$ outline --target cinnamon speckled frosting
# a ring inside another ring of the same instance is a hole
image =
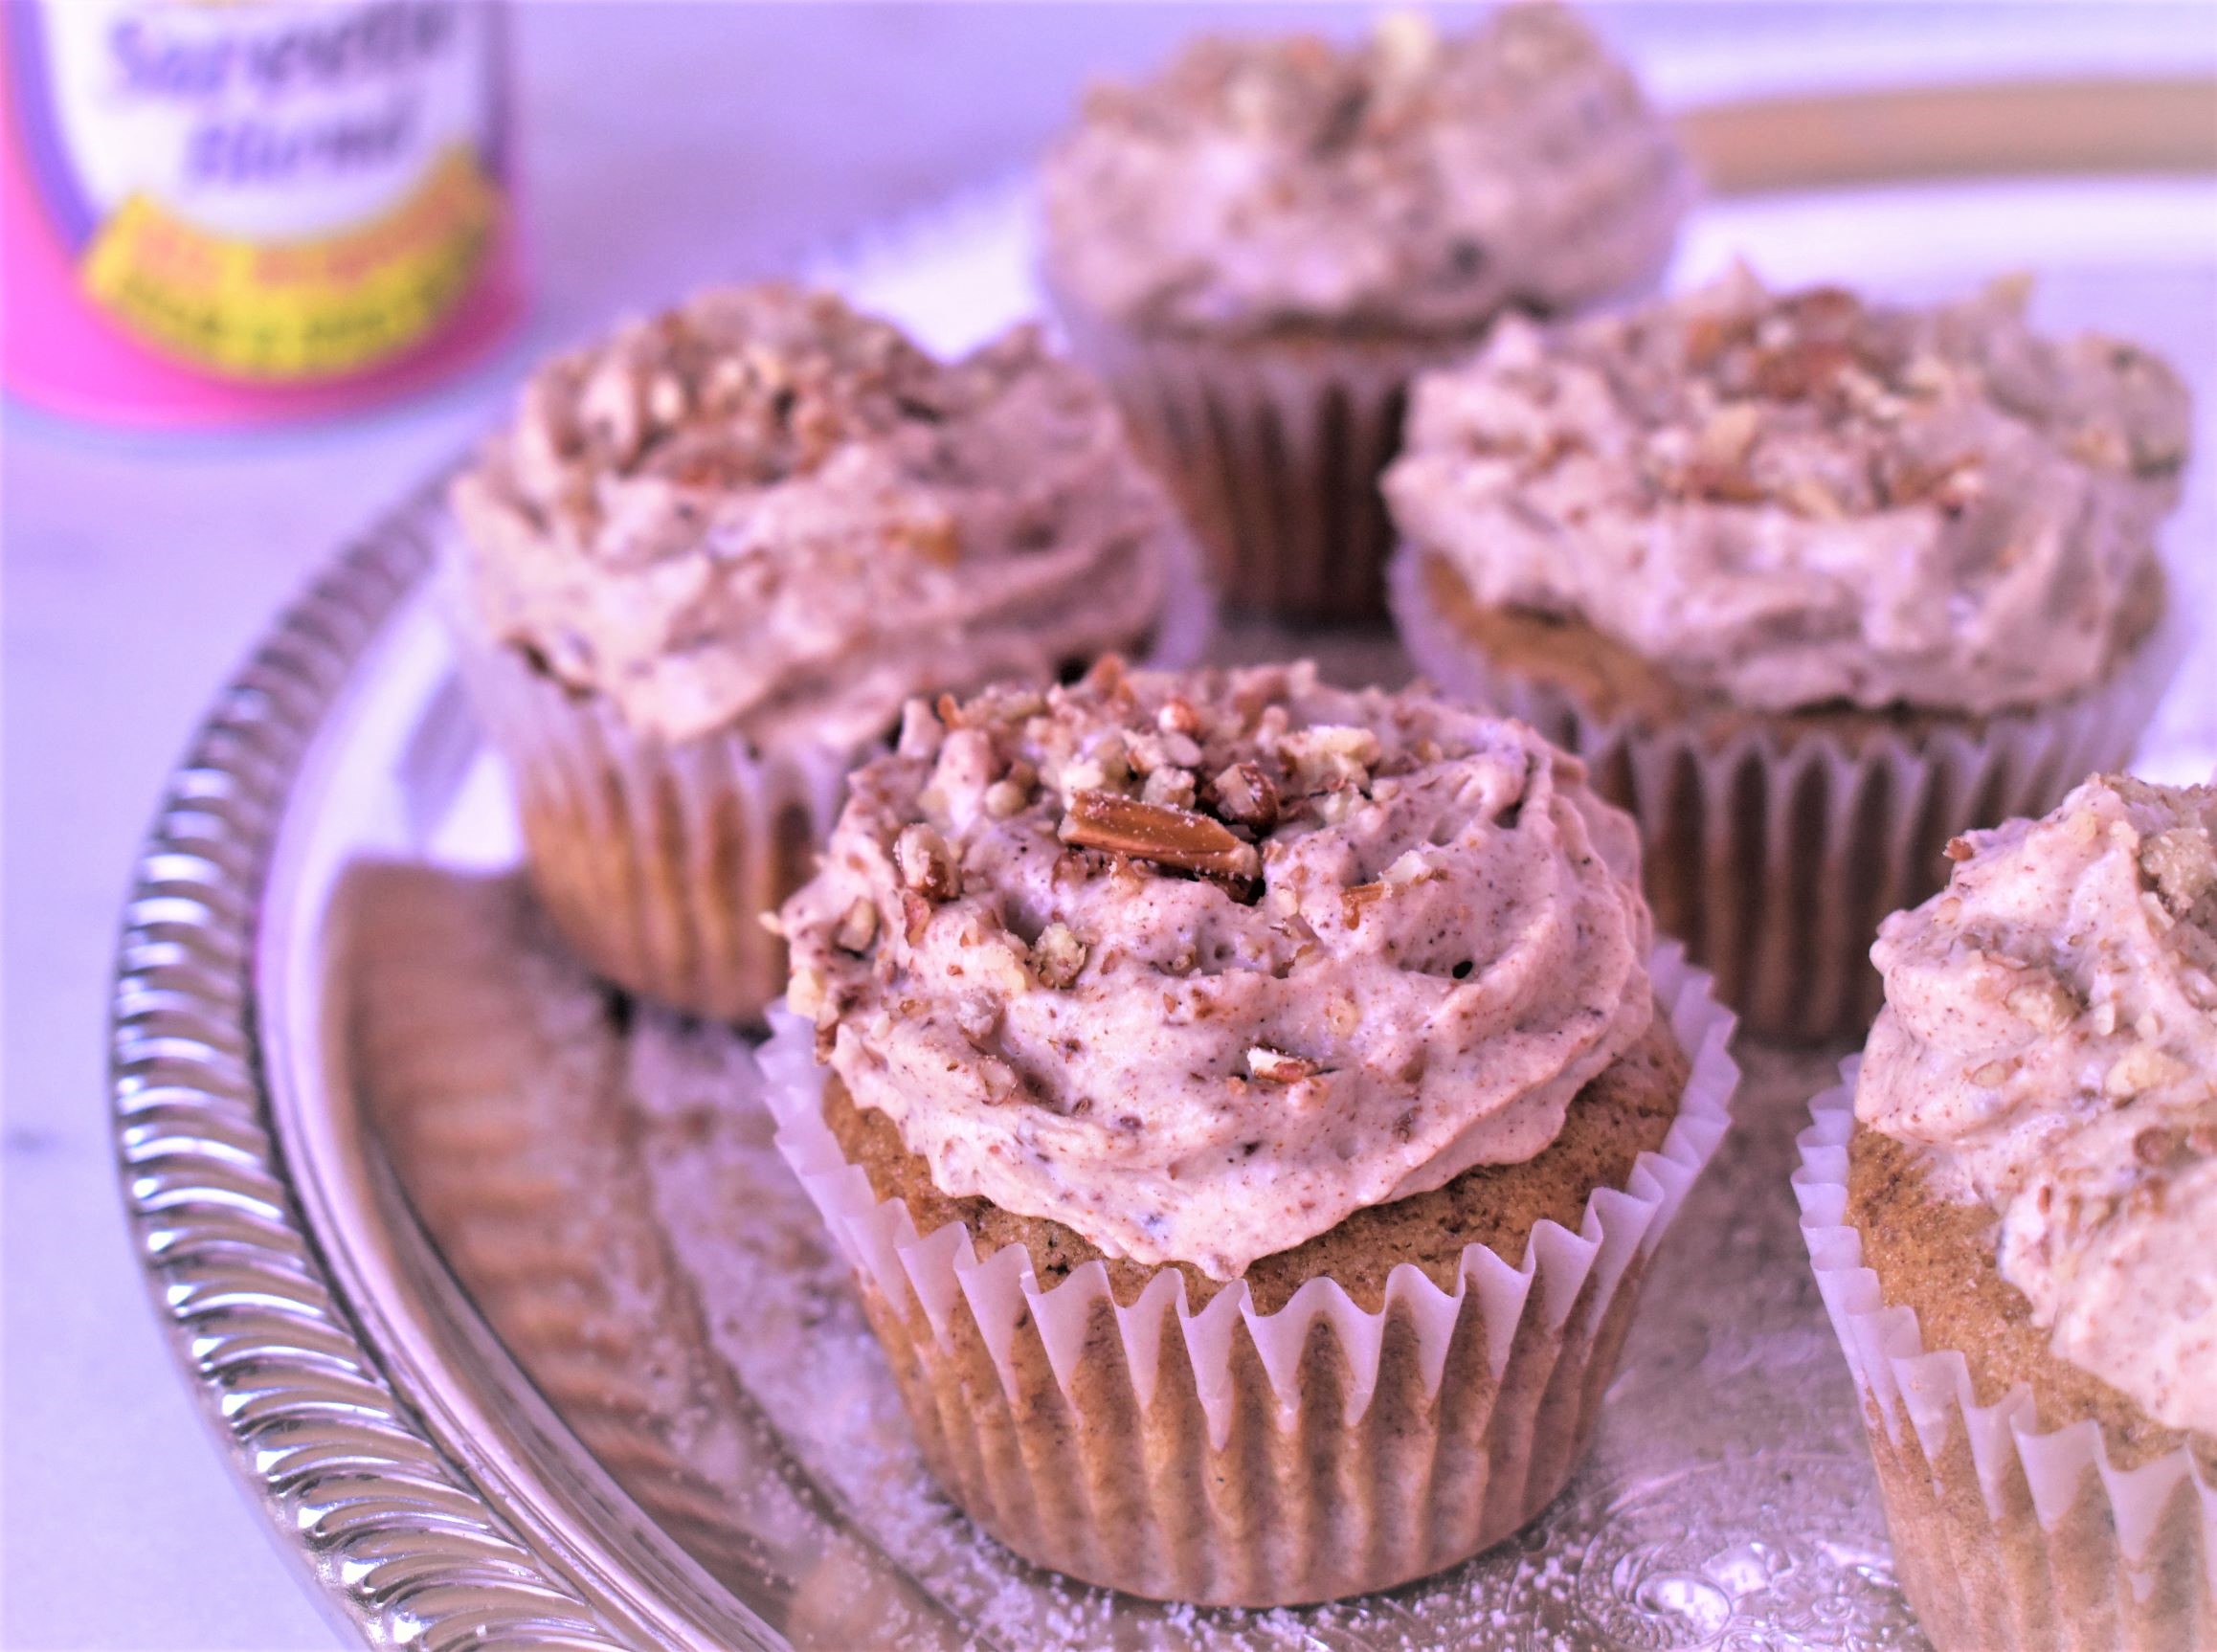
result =
[[[1063,661],[1141,645],[1156,618],[1178,529],[1160,491],[1129,453],[1113,410],[1085,374],[1044,353],[1034,331],[1021,328],[954,364],[930,359],[889,324],[854,312],[834,296],[774,284],[711,293],[546,367],[527,383],[517,416],[455,487],[470,608],[491,637],[527,649],[560,681],[609,697],[635,726],[674,741],[729,727],[764,747],[794,737],[849,747],[890,731],[907,696],[1015,677],[1049,677]]]
[[[1423,696],[1327,688],[1309,665],[1186,674],[1128,673],[1109,660],[1075,686],[910,704],[898,751],[859,770],[819,874],[781,912],[795,962],[789,1005],[817,1021],[820,1050],[858,1104],[886,1113],[942,1191],[1067,1224],[1108,1252],[1146,1263],[1184,1261],[1221,1280],[1333,1226],[1353,1211],[1437,1187],[1476,1163],[1523,1162],[1555,1139],[1570,1099],[1646,1032],[1653,1009],[1646,964],[1651,936],[1629,819],[1589,793],[1581,766],[1525,728]]]
[[[1240,333],[1288,323],[1370,324],[1415,331],[1467,332],[1508,304],[1557,311],[1646,283],[1666,264],[1691,190],[1687,162],[1629,75],[1569,11],[1551,5],[1513,5],[1467,33],[1442,37],[1417,13],[1388,15],[1366,41],[1343,48],[1310,35],[1275,39],[1200,38],[1152,82],[1096,87],[1076,126],[1048,156],[1043,178],[1049,269],[1055,283],[1101,313],[1146,327]]]
[[[1855,1096],[1858,1121],[1920,1150],[1935,1194],[1993,1208],[2001,1274],[2024,1293],[2057,1355],[2111,1383],[2163,1424],[2217,1437],[2217,787],[2177,789],[2098,775],[2077,788],[2053,814],[1959,838],[1949,888],[1920,907],[1888,919],[1872,955],[1886,978],[1887,1005],[1871,1035]]]
[[[2189,424],[2186,392],[2165,365],[2127,344],[2091,335],[2050,341],[2025,324],[2023,282],[2003,282],[1965,301],[1929,310],[1867,302],[1837,287],[1773,295],[1743,268],[1712,286],[1632,313],[1547,329],[1510,317],[1468,364],[1419,379],[1404,451],[1383,483],[1398,527],[1420,551],[1448,558],[1481,603],[1574,616],[1610,634],[1692,686],[1753,709],[1907,705],[1975,714],[2049,701],[2101,681],[2132,639],[2131,620],[2155,578],[2153,532],[2176,499]]]

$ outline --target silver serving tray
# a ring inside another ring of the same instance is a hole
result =
[[[1514,1541],[1442,1577],[1355,1603],[1259,1614],[1168,1609],[1039,1574],[974,1532],[929,1488],[852,1298],[756,1113],[730,1105],[733,1037],[615,1001],[550,944],[516,877],[504,794],[459,699],[425,580],[443,518],[435,482],[347,550],[285,615],[218,701],[169,787],[127,904],[114,1002],[114,1105],[124,1196],[158,1315],[233,1462],[319,1586],[373,1644],[584,1647],[1793,1647],[1920,1645],[1896,1588],[1847,1381],[1802,1256],[1786,1177],[1803,1099],[1829,1075],[1830,1058],[1751,1050],[1739,1126],[1662,1254],[1591,1459],[1545,1517]],[[2187,351],[2210,405],[2208,325],[2181,315],[2212,199],[2207,183],[2140,192],[2096,185],[1792,198],[1704,209],[1678,275],[1705,273],[1741,246],[1782,280],[1846,274],[1899,290],[1944,292],[2012,262],[2061,263],[2098,241],[2101,272],[2061,283],[2067,313]],[[1028,304],[1023,214],[1002,191],[825,273],[950,347],[993,330]],[[2149,771],[2191,777],[2217,755],[2217,700],[2207,657],[2190,662],[2158,729]],[[1331,670],[1390,679],[1405,670],[1387,636],[1329,642]],[[2207,486],[2197,486],[2174,544],[2211,542]],[[2180,563],[2181,599],[2207,614],[2206,557]],[[1225,656],[1263,657],[1288,639],[1252,629],[1226,635]]]

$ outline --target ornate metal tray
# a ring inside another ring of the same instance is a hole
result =
[[[442,514],[435,482],[351,546],[282,618],[215,704],[162,805],[126,908],[114,1003],[114,1107],[124,1197],[158,1314],[235,1464],[323,1592],[372,1643],[443,1646],[1179,1648],[1873,1647],[1921,1643],[1896,1589],[1845,1376],[1800,1252],[1786,1177],[1803,1099],[1830,1074],[1830,1058],[1750,1050],[1739,1127],[1663,1254],[1591,1462],[1534,1529],[1462,1569],[1387,1596],[1296,1612],[1197,1612],[1116,1597],[1032,1571],[971,1529],[930,1488],[904,1434],[892,1387],[808,1208],[751,1113],[726,1105],[733,1037],[615,1000],[550,944],[518,882],[500,776],[481,756],[424,585]],[[1673,279],[1696,279],[1742,249],[1780,280],[1843,276],[1892,290],[1938,294],[2014,264],[2049,268],[2049,320],[2137,333],[2181,361],[2217,402],[2207,178],[1785,194],[1704,208]],[[1017,191],[984,193],[823,272],[948,347],[971,342],[1028,309],[1028,239]],[[2149,748],[2149,771],[2193,777],[2217,756],[2217,682],[2207,655],[2189,663]],[[1713,177],[1769,186],[1803,117],[1756,105],[1712,113]],[[1405,673],[1388,636],[1288,639],[1250,630],[1225,636],[1231,656],[1312,647],[1348,677]],[[1913,96],[1892,118],[1936,121],[1924,155],[1984,167],[1992,141],[1926,109]],[[2216,539],[2206,480],[2192,489],[2174,545]],[[2169,128],[2095,161],[2181,165]],[[1856,152],[1818,146],[1796,162],[1804,177],[1854,176]],[[2206,557],[2178,561],[2181,599],[2210,612]]]

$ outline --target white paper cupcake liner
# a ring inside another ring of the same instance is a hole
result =
[[[884,748],[798,742],[761,751],[734,733],[717,731],[674,743],[636,729],[603,697],[571,690],[531,666],[518,649],[485,643],[464,620],[452,626],[461,676],[480,725],[511,771],[532,883],[567,940],[607,980],[697,1016],[754,1023],[786,988],[785,948],[759,922],[807,881],[843,802],[846,774]],[[1169,558],[1164,606],[1143,664],[1170,668],[1197,662],[1214,633],[1214,611],[1188,547]]]
[[[1105,381],[1122,410],[1135,445],[1165,480],[1208,555],[1212,581],[1229,605],[1294,620],[1342,622],[1377,618],[1384,613],[1384,567],[1394,540],[1377,480],[1399,449],[1407,386],[1417,371],[1467,354],[1484,333],[1418,340],[1307,332],[1297,337],[1221,341],[1194,337],[1150,338],[1097,317],[1077,302],[1057,298],[1054,304],[1074,356]]]
[[[1593,1192],[1577,1233],[1541,1220],[1515,1268],[1480,1243],[1467,1248],[1451,1293],[1407,1263],[1392,1271],[1379,1311],[1365,1310],[1333,1280],[1312,1279],[1275,1313],[1258,1313],[1243,1282],[1193,1310],[1179,1272],[1165,1268],[1130,1306],[1116,1304],[1098,1261],[1043,1290],[1021,1245],[982,1258],[959,1224],[920,1235],[903,1200],[881,1201],[825,1125],[813,1029],[779,1007],[760,1060],[780,1147],[847,1257],[899,1382],[927,1460],[954,1498],[988,1530],[1034,1562],[1135,1594],[1211,1604],[1265,1605],[1322,1599],[1393,1586],[1457,1562],[1512,1533],[1556,1496],[1585,1447],[1653,1251],[1726,1130],[1738,1071],[1727,1049],[1734,1020],[1674,947],[1652,960],[1656,995],[1692,1066],[1677,1115],[1658,1151],[1641,1154],[1624,1186]]]
[[[2019,1387],[1989,1405],[1979,1405],[1962,1352],[1926,1348],[1914,1309],[1884,1306],[1877,1275],[1862,1265],[1862,1244],[1848,1214],[1848,1147],[1858,1057],[1843,1063],[1843,1083],[1815,1097],[1793,1181],[1816,1281],[1854,1379],[1893,1539],[1897,1575],[1938,1652],[1984,1652],[2001,1647],[2168,1652],[2217,1645],[2217,1488],[2205,1482],[2183,1448],[2130,1470],[2115,1467],[2094,1418],[2041,1434],[2029,1393]]]
[[[875,749],[809,745],[758,754],[740,737],[726,732],[668,743],[634,729],[608,700],[565,689],[511,648],[458,641],[460,670],[479,722],[511,771],[531,883],[565,938],[598,973],[625,989],[701,1016],[752,1021],[785,990],[784,944],[758,921],[806,881],[841,804],[847,771]]]
[[[1425,591],[1424,555],[1405,546],[1388,570],[1394,617],[1411,659],[1443,691],[1518,718],[1587,760],[1597,791],[1633,815],[1642,835],[1645,881],[1660,931],[1681,939],[1756,1036],[1811,1042],[1860,1037],[1879,1011],[1881,983],[1867,955],[1884,915],[1920,904],[1945,882],[1944,844],[1964,831],[2046,813],[2089,773],[2124,768],[2183,653],[2185,625],[2174,603],[2141,647],[2101,684],[2039,709],[2005,713],[1914,738],[1880,729],[1851,743],[1831,734],[1780,735],[1758,724],[1719,738],[1696,726],[1650,726],[1626,716],[1592,717],[1562,688],[1492,666]]]

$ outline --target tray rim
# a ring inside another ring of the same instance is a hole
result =
[[[281,612],[212,703],[168,778],[132,868],[115,957],[109,1025],[109,1095],[119,1189],[150,1305],[195,1403],[229,1465],[333,1623],[377,1646],[478,1644],[488,1632],[518,1647],[630,1648],[644,1624],[615,1606],[641,1581],[613,1588],[605,1545],[550,1542],[544,1510],[496,1495],[480,1441],[456,1442],[431,1422],[392,1353],[380,1350],[305,1205],[273,1110],[259,960],[270,882],[288,809],[322,734],[392,622],[423,590],[436,553],[427,533],[454,467],[449,464],[345,547]],[[1745,99],[1705,106],[1716,125],[1776,131],[1765,118],[1790,106],[1869,106],[1870,91]],[[2044,178],[2147,167],[2147,150],[2065,160],[2036,145]],[[1801,180],[1771,176],[1716,194],[1882,181],[1879,173],[1842,173],[1833,155]],[[2168,98],[2217,94],[2217,80],[2118,77],[2099,86],[2104,103],[2160,84]],[[1967,98],[2014,87],[2019,109],[2064,83],[2029,78],[1954,88]],[[2005,168],[1984,148],[1943,175],[1989,177]],[[2199,173],[2214,169],[2206,145],[2161,168]],[[1936,183],[1942,172],[1885,173],[1883,181]]]
[[[492,1631],[508,1644],[619,1650],[636,1644],[588,1584],[552,1561],[526,1509],[504,1510],[425,1418],[343,1285],[304,1205],[276,1119],[260,1014],[264,903],[289,806],[313,751],[366,659],[424,584],[435,554],[424,529],[443,494],[448,466],[351,544],[284,610],[213,703],[169,779],[133,872],[117,953],[109,1044],[116,1161],[134,1247],[169,1348],[227,1461],[333,1621],[376,1646],[460,1644]]]

